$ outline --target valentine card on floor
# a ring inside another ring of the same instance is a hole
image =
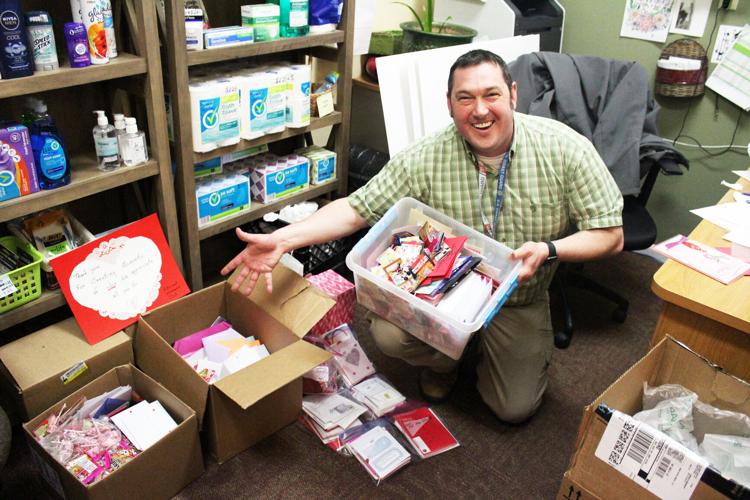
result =
[[[189,293],[187,285],[172,255],[157,216],[154,214],[128,225],[51,260],[51,265],[65,297],[81,329],[90,344],[95,344],[138,320],[139,316],[149,310],[172,301]]]

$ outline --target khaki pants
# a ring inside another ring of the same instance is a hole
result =
[[[478,380],[477,389],[485,402],[501,420],[512,423],[522,422],[534,414],[540,404],[548,382],[547,369],[552,355],[554,338],[552,329],[548,296],[529,305],[503,307],[487,328],[477,333],[480,337],[480,359],[477,369]],[[370,329],[373,339],[380,350],[388,356],[401,359],[412,365],[426,367],[438,372],[445,373],[457,369],[459,361],[454,360],[377,315],[370,314],[371,324]]]

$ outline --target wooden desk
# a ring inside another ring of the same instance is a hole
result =
[[[750,277],[742,277],[730,285],[724,285],[681,264],[668,260],[654,275],[652,286],[654,293],[666,302],[659,319],[651,342],[653,346],[668,333],[733,374],[745,380],[750,380]],[[704,220],[688,235],[692,239],[715,246],[730,246],[730,242],[722,239],[726,230]],[[745,191],[750,191],[750,182],[740,179]],[[720,202],[732,201],[732,192],[723,197]]]

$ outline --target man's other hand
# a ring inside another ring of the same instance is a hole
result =
[[[242,295],[250,296],[261,274],[265,275],[267,292],[272,294],[272,281],[271,272],[278,263],[284,252],[282,247],[273,234],[256,234],[244,232],[240,228],[236,228],[236,233],[239,239],[246,243],[246,247],[221,270],[221,274],[225,276],[242,265],[241,269],[237,274],[231,288],[232,291],[239,291]],[[241,290],[239,287],[249,278]]]
[[[523,261],[518,280],[520,284],[530,279],[541,265],[545,262],[548,256],[549,250],[547,246],[544,242],[526,242],[512,253],[511,259]]]

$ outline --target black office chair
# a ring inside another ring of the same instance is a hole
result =
[[[630,251],[649,248],[655,241],[657,234],[655,223],[645,207],[660,170],[667,175],[682,175],[681,166],[688,167],[688,161],[667,141],[658,136],[656,124],[659,108],[650,91],[647,72],[638,63],[612,60],[586,56],[576,56],[547,52],[540,52],[521,56],[509,64],[509,69],[518,86],[517,111],[556,119],[566,124],[591,140],[610,170],[624,197],[623,217],[624,249]],[[551,286],[559,293],[564,313],[564,327],[555,333],[555,345],[560,349],[569,347],[573,331],[573,315],[567,299],[566,288],[572,286],[585,289],[600,295],[617,304],[611,316],[618,323],[626,320],[629,302],[621,295],[580,273],[580,265],[564,264],[559,267]]]

